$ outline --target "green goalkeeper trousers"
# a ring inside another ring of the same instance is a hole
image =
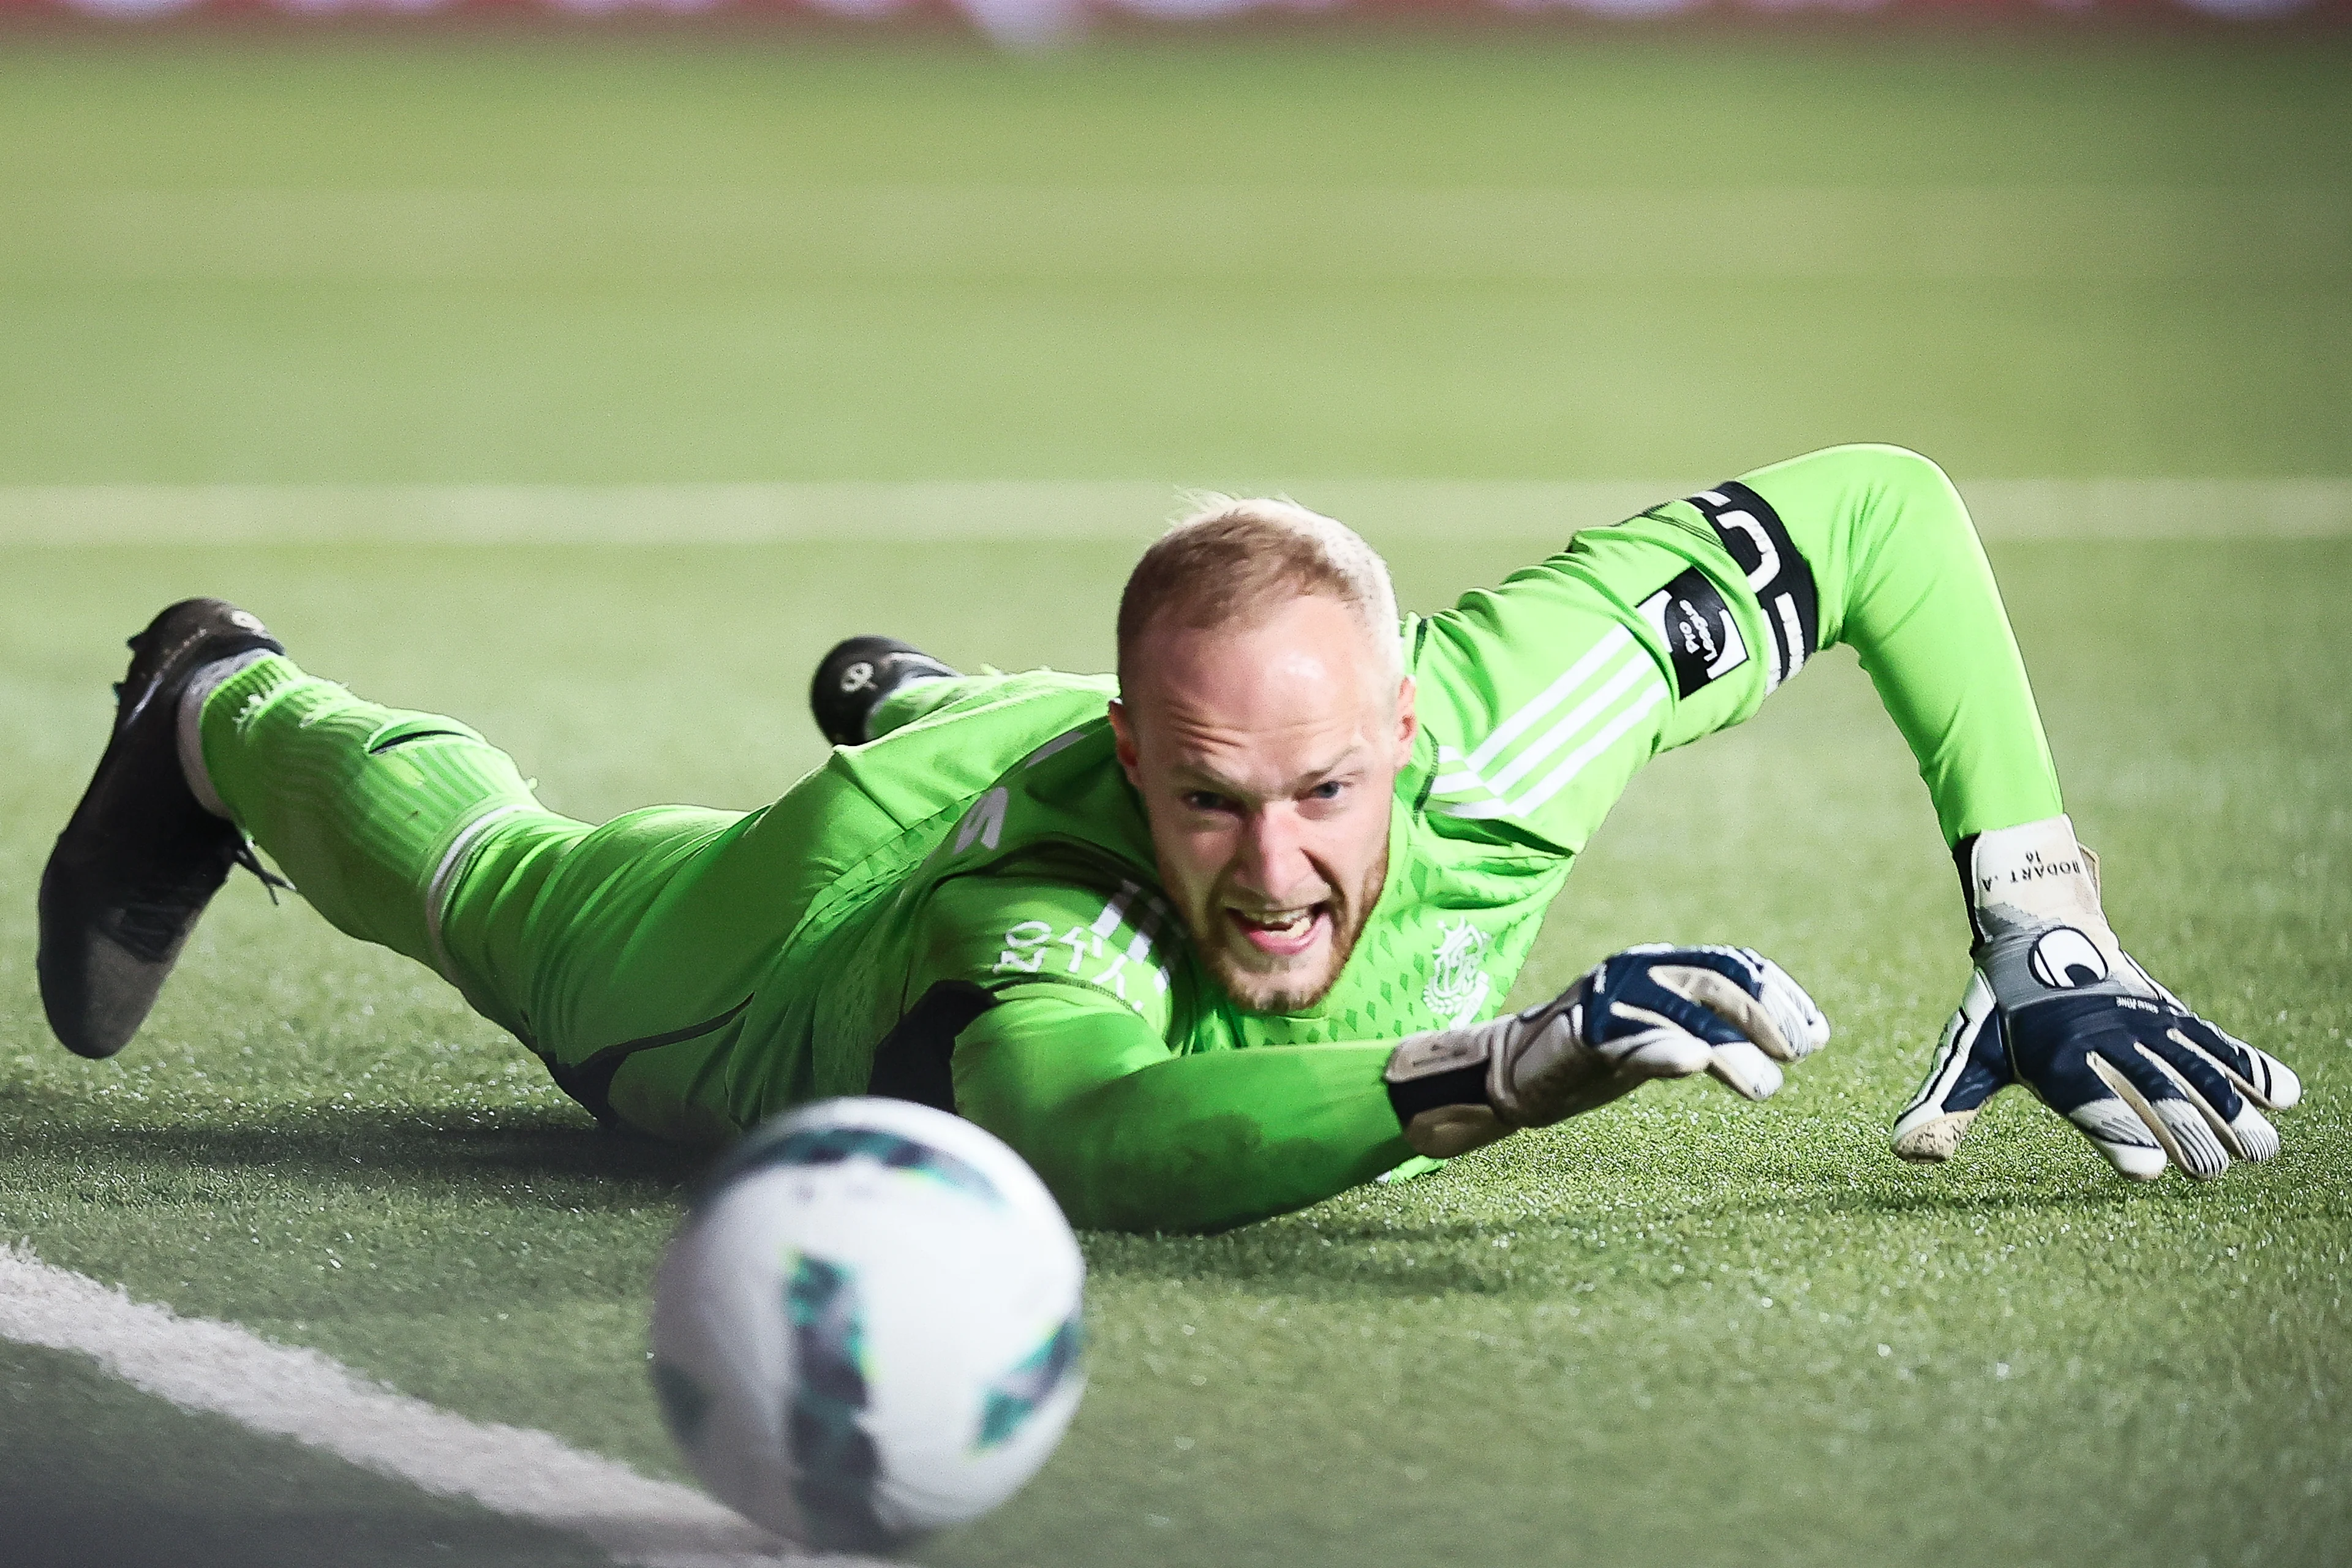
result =
[[[207,699],[200,722],[206,773],[234,816],[337,929],[425,963],[541,1058],[559,1085],[599,1115],[669,1139],[715,1144],[735,1134],[724,1070],[753,995],[790,995],[797,939],[911,869],[1010,761],[1103,710],[1109,682],[1045,671],[920,684],[893,697],[875,717],[882,742],[834,755],[771,805],[749,814],[671,805],[635,811],[594,827],[541,807],[509,756],[454,719],[379,706],[274,656],[234,675]],[[831,1081],[816,1060],[798,1098],[864,1091],[864,1083]]]

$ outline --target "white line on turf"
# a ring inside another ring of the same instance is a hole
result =
[[[806,481],[589,486],[217,484],[0,485],[0,545],[384,543],[389,544],[754,543],[807,541],[950,542],[1011,540],[1144,542],[1181,507],[1180,488],[1157,481]],[[2332,538],[2352,535],[2352,478],[1975,479],[1960,487],[1989,541]],[[1470,538],[1561,540],[1579,527],[1605,524],[1713,481],[1356,479],[1232,486],[1243,491],[1276,489],[1355,524],[1375,545]]]
[[[794,1554],[721,1505],[685,1487],[649,1479],[616,1461],[578,1451],[542,1431],[475,1422],[373,1384],[315,1350],[275,1344],[233,1324],[184,1317],[38,1259],[20,1248],[0,1249],[0,1339],[92,1356],[109,1373],[184,1409],[224,1415],[256,1432],[294,1439],[432,1493],[471,1500],[496,1512],[570,1533],[638,1568],[742,1568],[785,1563],[800,1568],[849,1568],[865,1560]]]

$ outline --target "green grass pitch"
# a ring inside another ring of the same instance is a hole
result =
[[[1130,46],[1032,63],[940,46],[541,44],[507,37],[347,47],[14,41],[0,60],[0,503],[51,484],[1118,478],[1210,484],[1712,475],[1843,438],[1903,440],[1972,478],[2340,476],[2352,470],[2352,110],[2335,40],[1576,33]],[[1749,724],[1647,771],[1578,869],[1518,987],[1532,997],[1630,940],[1738,939],[1772,952],[1814,990],[1840,1032],[1766,1107],[1682,1085],[1390,1187],[1217,1238],[1088,1237],[1091,1392],[1061,1453],[1012,1505],[916,1554],[940,1565],[1590,1563],[2331,1563],[2352,1539],[2352,807],[2351,540],[2230,538],[2226,518],[2199,540],[2000,543],[1994,552],[2068,790],[2126,943],[2183,995],[2305,1075],[2278,1161],[2208,1184],[2123,1185],[2076,1135],[2015,1095],[1995,1103],[1950,1168],[1901,1167],[1885,1137],[1966,973],[1964,924],[1923,791],[1849,656],[1825,658]],[[801,695],[813,658],[836,636],[883,626],[963,662],[1100,668],[1129,547],[1095,539],[746,545],[99,545],[0,533],[0,1236],[151,1300],[322,1350],[415,1395],[678,1475],[644,1384],[646,1288],[694,1161],[606,1138],[434,978],[238,881],[207,918],[145,1035],[115,1063],[78,1063],[46,1037],[32,981],[32,887],[101,739],[121,638],[172,596],[220,592],[260,610],[308,665],[382,700],[459,714],[514,752],[554,806],[590,817],[666,797],[753,806],[818,755]],[[0,1346],[0,1561],[577,1563],[582,1549],[155,1405],[64,1358]],[[1379,536],[1414,608],[1502,575],[1553,540],[1425,523]],[[1570,192],[1599,217],[1563,227],[1509,192]],[[2106,248],[2050,240],[2085,212],[2134,238]],[[1381,205],[1454,225],[1384,234]],[[1272,246],[1238,219],[1292,213]]]

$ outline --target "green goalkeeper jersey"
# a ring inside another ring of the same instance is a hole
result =
[[[600,1115],[667,1137],[716,1142],[811,1098],[881,1091],[952,1108],[1003,1137],[1036,1166],[1077,1224],[1164,1229],[1223,1226],[1317,1201],[1409,1158],[1381,1072],[1398,1037],[1496,1013],[1575,858],[1644,760],[1748,716],[1822,647],[1852,645],[1917,759],[1948,839],[2062,811],[2039,721],[1991,576],[1956,492],[1930,462],[1891,447],[1841,447],[1790,461],[1613,525],[1580,531],[1560,552],[1401,630],[1421,729],[1392,802],[1387,879],[1332,990],[1313,1008],[1276,1016],[1242,1011],[1199,965],[1158,880],[1143,809],[1113,753],[1107,679],[1040,672],[916,683],[885,701],[873,743],[842,750],[772,806],[747,815],[661,806],[592,828],[544,811],[502,755],[454,721],[375,708],[273,658],[225,683],[204,709],[204,759],[222,798],[338,926],[428,962],[541,1056],[560,1083]]]
[[[1033,675],[1015,679],[1021,694],[988,693],[996,721],[1052,716],[1068,726],[1019,759],[929,839],[922,860],[785,962],[816,982],[781,1024],[787,1047],[749,1058],[736,1091],[760,1110],[819,1095],[878,1089],[965,1110],[1033,1152],[1058,1142],[1070,1100],[1185,1058],[1286,1047],[1270,1064],[1309,1066],[1308,1095],[1353,1046],[1345,1069],[1373,1085],[1387,1042],[1421,1030],[1491,1016],[1499,1006],[1570,863],[1559,847],[1517,842],[1493,819],[1450,816],[1433,797],[1441,744],[1426,733],[1391,805],[1388,879],[1336,984],[1315,1007],[1275,1016],[1242,1011],[1195,960],[1181,922],[1160,889],[1143,809],[1115,757],[1103,681]],[[1148,1135],[1195,1161],[1217,1156],[1203,1175],[1213,1184],[1240,1151],[1217,1149],[1193,1102],[1207,1076],[1160,1073],[1167,1090],[1129,1106],[1159,1130]],[[961,711],[970,689],[915,692],[945,702],[903,733],[909,751],[932,741],[986,743],[988,717]],[[1137,1222],[1166,1200],[1156,1182],[1133,1212],[1108,1190],[1077,1205],[1112,1222]],[[1375,1119],[1373,1146],[1357,1152],[1367,1175],[1406,1157],[1394,1123]],[[1080,1160],[1060,1174],[1067,1185],[1083,1181]]]

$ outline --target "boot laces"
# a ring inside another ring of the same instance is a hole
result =
[[[263,865],[251,840],[241,837],[232,863],[251,872],[264,887],[274,907],[278,905],[278,890],[295,891],[294,886],[290,881],[273,872]]]

